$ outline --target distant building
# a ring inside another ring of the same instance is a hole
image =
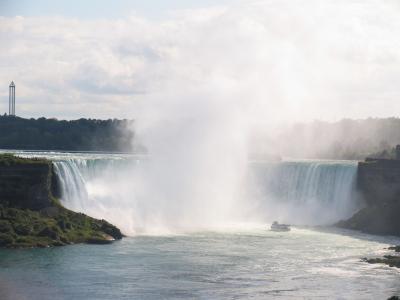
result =
[[[13,81],[12,81],[9,87],[9,115],[11,116],[15,116],[15,85]]]

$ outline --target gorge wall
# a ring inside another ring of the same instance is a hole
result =
[[[382,159],[368,158],[363,162],[359,162],[358,166],[357,183],[357,187],[365,201],[366,206],[354,215],[348,220],[339,222],[337,225],[341,227],[358,230],[374,234],[393,235],[400,236],[400,160],[396,159]]]
[[[357,185],[360,190],[361,191],[366,202],[370,206],[394,204],[400,201],[400,160],[390,159],[380,159],[368,158],[363,162],[359,162],[358,167]]]
[[[53,171],[53,163],[47,159],[21,158],[8,154],[0,154],[0,247],[16,248],[29,247],[39,247],[60,246],[75,243],[85,242],[102,244],[123,238],[120,230],[104,220],[98,220],[80,213],[74,212],[63,207],[58,200],[59,186],[56,176]]]
[[[0,159],[0,202],[3,206],[35,210],[39,210],[47,207],[52,206],[52,202],[53,190],[56,197],[58,194],[58,186],[56,183],[56,178],[53,172],[52,164],[49,161],[33,159],[25,160],[16,159],[11,156],[5,156],[2,161]]]

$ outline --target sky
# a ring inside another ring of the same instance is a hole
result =
[[[16,114],[25,117],[55,117],[60,119],[93,118],[138,118],[145,103],[156,103],[157,108],[169,110],[171,105],[179,111],[183,101],[174,99],[191,99],[188,103],[195,106],[209,99],[222,99],[218,105],[234,106],[247,112],[254,119],[271,121],[338,120],[342,118],[357,118],[398,116],[400,111],[400,3],[396,0],[258,0],[216,1],[182,0],[164,1],[92,0],[80,1],[22,0],[18,1],[0,0],[0,112],[8,112],[8,86],[12,79],[16,84]]]
[[[17,0],[0,0],[0,9],[3,16],[13,17],[17,15],[24,16],[49,16],[54,15],[72,18],[87,19],[98,19],[123,18],[135,14],[141,15],[151,19],[163,19],[171,12],[181,9],[190,9],[203,8],[215,5],[234,3],[235,0],[166,0],[149,0],[145,1],[137,0],[78,0],[71,0],[67,1],[63,0]]]

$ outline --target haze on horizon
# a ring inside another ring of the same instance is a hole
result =
[[[299,0],[295,1],[170,1],[167,6],[164,1],[116,1],[111,10],[106,1],[88,1],[81,5],[79,1],[26,1],[16,4],[11,1],[1,1],[0,6],[0,81],[4,87],[0,89],[0,112],[7,112],[9,81],[14,80],[17,86],[17,115],[25,117],[91,118],[134,118],[140,115],[148,103],[155,103],[163,115],[184,116],[185,107],[202,107],[202,102],[208,101],[207,109],[243,111],[256,122],[269,124],[279,122],[398,116],[400,93],[400,5],[396,0],[338,1]],[[160,111],[155,111],[151,117],[156,119]]]

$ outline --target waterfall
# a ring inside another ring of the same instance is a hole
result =
[[[84,178],[83,174],[86,169],[82,166],[87,166],[86,161],[82,160],[69,160],[67,161],[56,161],[53,163],[55,172],[58,177],[59,182],[61,186],[62,202],[65,206],[71,209],[78,211],[85,211],[85,204],[89,199],[86,187],[86,183],[87,179]]]
[[[316,225],[329,224],[351,216],[360,206],[356,188],[357,163],[344,161],[286,161],[277,163],[253,163],[250,169],[253,183],[253,198],[258,199],[258,210],[262,211],[265,217],[270,220],[275,219],[279,221],[307,225]]]
[[[356,162],[326,161],[286,161],[276,163],[267,163],[253,162],[249,163],[249,173],[245,197],[248,205],[243,211],[247,221],[256,222],[270,222],[276,220],[293,224],[310,225],[331,224],[352,215],[359,206],[355,186],[357,167]],[[169,209],[162,204],[146,198],[146,193],[140,194],[139,184],[140,176],[134,176],[132,170],[138,167],[143,161],[139,159],[112,159],[104,158],[98,159],[76,158],[54,160],[55,171],[59,178],[62,194],[62,203],[68,208],[76,211],[83,212],[94,217],[106,219],[118,225],[127,233],[136,233],[142,229],[147,232],[150,226],[162,226],[156,222],[170,222],[170,219],[163,220],[163,209]],[[194,209],[190,204],[190,198],[182,209],[188,210]],[[172,210],[178,209],[172,206]]]
[[[137,159],[118,158],[95,158],[70,158],[58,159],[53,160],[54,169],[59,181],[61,190],[61,202],[65,207],[78,212],[82,212],[94,217],[105,219],[112,221],[120,220],[121,216],[118,215],[121,211],[124,202],[121,200],[126,199],[123,188],[119,188],[118,183],[123,183],[123,178],[130,169],[139,162]],[[128,212],[129,208],[124,211]],[[119,225],[118,221],[114,222]],[[125,226],[121,225],[122,229]]]

